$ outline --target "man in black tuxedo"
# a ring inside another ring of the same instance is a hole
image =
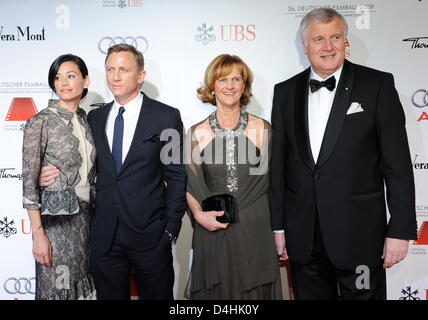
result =
[[[273,229],[280,261],[290,257],[293,289],[296,299],[386,299],[386,281],[385,270],[406,257],[409,239],[416,239],[417,229],[415,210],[413,174],[405,126],[405,118],[391,74],[354,64],[345,59],[345,45],[348,27],[344,18],[335,10],[324,8],[311,11],[301,21],[300,32],[305,52],[312,67],[275,86],[272,113],[273,139],[272,146],[270,196]],[[384,187],[391,219],[387,222]]]
[[[131,268],[134,273],[138,293],[141,299],[173,299],[174,274],[171,244],[177,237],[181,227],[181,220],[186,208],[185,192],[186,186],[186,174],[182,156],[183,144],[183,127],[179,111],[171,107],[151,99],[138,91],[146,75],[143,55],[132,46],[125,44],[119,44],[109,48],[105,63],[107,83],[114,96],[114,100],[98,109],[91,111],[88,116],[97,152],[96,206],[91,222],[91,266],[98,299],[119,300],[130,300],[130,282]],[[44,167],[40,179],[41,185],[49,185],[56,176],[53,167]],[[161,159],[161,152],[168,151]],[[176,134],[170,134],[173,130]]]

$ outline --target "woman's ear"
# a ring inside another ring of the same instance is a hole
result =
[[[89,75],[88,74],[84,80],[84,88],[87,89],[89,87],[90,81]]]

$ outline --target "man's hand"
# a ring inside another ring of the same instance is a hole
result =
[[[54,183],[60,172],[55,166],[43,166],[41,170],[39,177],[39,185],[44,187],[52,185]]]
[[[279,233],[277,233],[275,232],[274,234],[277,251],[280,263],[282,263],[288,260],[288,256],[286,251],[285,242],[285,235],[283,232]]]
[[[385,238],[384,246],[383,251],[382,258],[384,261],[383,268],[389,268],[396,264],[405,258],[407,254],[409,241],[400,239],[390,238]]]

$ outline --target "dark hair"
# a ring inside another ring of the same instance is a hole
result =
[[[129,52],[133,54],[136,60],[139,70],[139,71],[144,70],[144,55],[133,46],[125,43],[120,43],[122,44],[117,44],[109,48],[108,51],[105,61],[106,63],[108,58],[112,53],[123,52]]]
[[[79,57],[75,55],[71,54],[65,54],[60,56],[51,64],[48,75],[48,82],[51,89],[55,92],[55,86],[54,84],[55,78],[61,65],[65,62],[71,61],[75,63],[78,67],[84,79],[88,76],[88,70],[86,65],[84,61]],[[87,94],[88,90],[86,87],[83,91],[81,98],[84,98]]]

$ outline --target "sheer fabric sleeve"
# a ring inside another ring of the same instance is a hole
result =
[[[210,193],[205,181],[202,165],[202,158],[200,153],[201,151],[197,139],[195,135],[195,129],[197,125],[193,125],[188,131],[186,136],[185,153],[186,172],[188,177],[187,182],[187,191],[200,203],[206,198],[207,198]]]
[[[262,132],[262,139],[261,144],[259,149],[260,151],[260,161],[258,166],[250,168],[250,175],[264,175],[268,174],[270,165],[271,150],[272,134],[272,128],[268,121],[263,120],[263,128],[259,128]]]
[[[40,117],[36,116],[29,119],[25,127],[24,132],[22,155],[22,169],[23,191],[23,205],[24,209],[37,210],[41,209],[40,193],[40,189],[38,181],[44,154],[47,142],[47,132],[44,124],[44,120]]]

